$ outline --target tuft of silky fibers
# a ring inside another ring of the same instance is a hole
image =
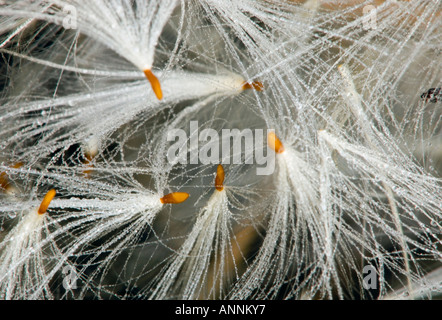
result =
[[[439,1],[299,0],[96,0],[0,0],[0,299],[429,299],[442,297],[442,110],[441,7]],[[222,135],[228,131],[240,136]]]

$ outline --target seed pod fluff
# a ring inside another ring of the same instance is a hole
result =
[[[441,9],[439,1],[229,0],[2,0],[0,10],[0,299],[401,299],[440,299],[442,220],[442,126]]]

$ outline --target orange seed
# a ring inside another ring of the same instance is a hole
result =
[[[283,145],[281,141],[279,139],[274,132],[270,132],[268,135],[268,143],[271,148],[277,153],[281,153],[285,150]]]
[[[257,81],[251,83],[247,83],[247,82],[243,84],[243,90],[250,89],[254,89],[258,91],[262,91],[264,88],[263,84],[261,82]]]
[[[176,204],[186,201],[189,196],[189,194],[185,192],[174,192],[164,196],[160,199],[161,203],[165,204],[168,203],[172,204]]]
[[[158,79],[152,72],[150,69],[147,69],[143,71],[146,77],[150,83],[153,90],[157,98],[160,100],[163,98],[163,95],[160,83]]]
[[[42,201],[38,210],[38,214],[42,214],[46,213],[50,203],[55,196],[56,194],[56,190],[54,189],[52,189],[48,191]]]
[[[222,191],[224,187],[223,184],[225,176],[225,173],[222,165],[220,163],[217,168],[217,172],[215,180],[215,186],[216,190],[221,191]]]

